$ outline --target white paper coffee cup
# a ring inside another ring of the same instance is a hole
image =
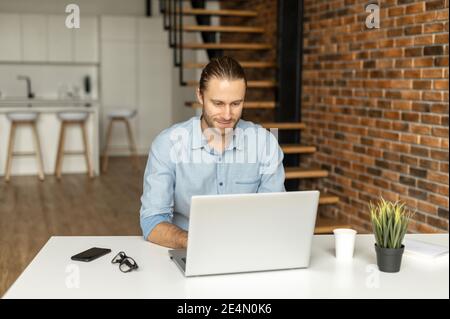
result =
[[[335,250],[336,258],[342,260],[347,260],[353,258],[354,248],[356,235],[356,231],[352,229],[342,228],[334,229],[333,232],[335,236]]]

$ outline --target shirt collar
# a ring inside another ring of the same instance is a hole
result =
[[[201,125],[201,117],[198,116],[194,118],[193,125],[192,149],[198,149],[203,147],[207,145],[207,138],[203,135]],[[243,134],[241,124],[241,120],[239,120],[237,124],[233,134],[233,138],[228,146],[225,150],[229,150],[235,148],[242,151],[244,145]]]

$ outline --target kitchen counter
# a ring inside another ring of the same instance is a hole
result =
[[[83,111],[89,112],[93,112],[91,113],[97,112],[98,108],[98,104],[92,104],[91,106],[77,105],[50,105],[46,104],[38,105],[34,105],[31,107],[24,105],[0,105],[0,114],[4,114],[10,112],[27,112],[50,113],[56,113],[61,111],[74,112]]]
[[[23,112],[27,111],[38,112],[39,116],[37,122],[37,127],[41,145],[41,150],[43,158],[45,174],[54,174],[55,165],[60,128],[60,121],[57,116],[57,113],[63,111],[86,111],[90,113],[87,123],[88,142],[92,156],[93,165],[95,174],[99,175],[99,102],[95,100],[67,100],[33,99],[31,100],[23,99],[0,99],[0,176],[4,175],[7,155],[7,151],[11,124],[5,114],[9,112]],[[13,157],[12,168],[12,175],[34,175],[37,171],[37,162],[35,156]],[[16,131],[15,146],[14,150],[17,152],[27,152],[34,151],[34,147],[31,132],[31,128],[26,126],[20,126]],[[62,173],[86,173],[87,169],[84,156],[80,155],[66,155],[63,160]],[[81,130],[78,126],[71,126],[66,130],[65,147],[65,151],[79,151],[83,149]],[[89,102],[89,107],[83,106]],[[31,107],[27,106],[31,103]]]
[[[77,107],[89,105],[95,105],[101,103],[96,99],[59,99],[43,98],[27,99],[25,98],[8,97],[4,98],[0,98],[0,113],[4,108],[17,107],[23,108],[34,107]]]

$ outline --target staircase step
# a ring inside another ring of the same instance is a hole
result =
[[[244,103],[244,108],[249,109],[271,109],[275,108],[276,104],[275,102],[271,101],[250,101]],[[194,108],[202,108],[201,104],[197,102],[187,101],[189,102],[185,102],[185,106],[186,106]]]
[[[350,228],[351,226],[346,220],[342,219],[334,218],[318,217],[316,221],[315,232],[315,234],[332,234],[334,229],[339,228]]]
[[[185,8],[187,9],[182,9],[182,14],[185,15],[205,15],[224,16],[245,17],[254,17],[258,16],[258,12],[257,11],[245,10],[240,10],[220,9],[216,10],[208,9],[203,9]],[[180,11],[175,9],[176,13]]]
[[[304,123],[296,122],[267,122],[263,123],[260,123],[262,126],[268,129],[272,128],[276,128],[284,130],[300,130],[305,128],[306,127]]]
[[[238,33],[264,33],[264,28],[260,27],[233,26],[215,26],[195,25],[186,25],[182,27],[183,31],[188,32],[219,32],[223,33],[227,32]]]
[[[240,65],[244,68],[275,68],[277,63],[273,62],[269,62],[249,61],[239,61]],[[183,67],[187,69],[204,68],[207,64],[207,63],[187,62],[183,64]]]
[[[181,48],[186,49],[190,49],[194,50],[201,49],[205,49],[228,50],[267,50],[272,48],[272,44],[260,43],[185,43],[181,45]]]
[[[297,167],[286,167],[285,170],[285,178],[288,179],[295,179],[314,178],[328,177],[328,172],[327,170],[317,169],[308,169]]]
[[[247,0],[181,0],[185,2],[197,1],[201,1],[204,2],[202,1],[213,2],[220,2],[224,1],[229,2],[240,2],[249,1]],[[167,0],[162,0],[165,1],[169,1]]]
[[[299,154],[312,153],[316,152],[316,148],[315,146],[311,146],[293,145],[281,145],[282,151],[283,149],[284,154]]]
[[[339,202],[339,197],[334,195],[333,195],[324,194],[320,196],[319,203],[320,205],[324,205],[335,204]]]
[[[252,88],[273,88],[277,85],[275,81],[271,80],[268,80],[264,81],[247,81],[247,87]]]
[[[247,81],[247,87],[250,88],[272,88],[276,87],[276,82],[274,81],[269,80],[267,81]],[[199,83],[198,81],[186,81],[187,85],[189,86],[198,87]]]

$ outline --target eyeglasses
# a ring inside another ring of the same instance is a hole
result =
[[[128,256],[122,251],[121,251],[112,259],[111,263],[115,264],[119,264],[119,268],[122,272],[126,273],[138,268],[138,266],[134,259]]]

